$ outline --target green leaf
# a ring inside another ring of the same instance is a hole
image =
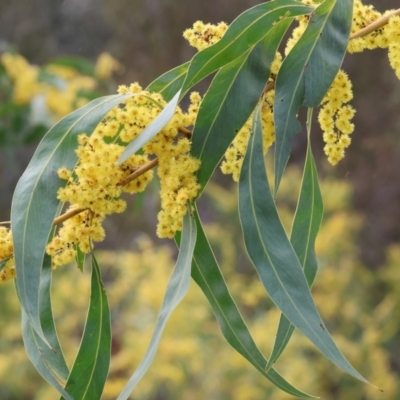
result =
[[[83,58],[77,57],[60,57],[51,61],[48,65],[57,65],[72,68],[85,75],[94,76],[95,70],[94,64]]]
[[[168,123],[172,118],[175,112],[175,110],[179,101],[180,89],[175,95],[171,101],[167,104],[157,117],[141,132],[139,136],[127,145],[124,151],[117,161],[119,165],[126,161],[129,157],[133,155],[145,144],[160,132]]]
[[[309,288],[313,284],[317,271],[317,259],[315,253],[315,240],[321,224],[323,215],[323,202],[320,190],[317,171],[312,152],[310,140],[308,140],[308,144],[304,171],[300,193],[291,233],[291,243],[303,269]],[[284,350],[295,328],[282,313],[280,320],[273,349],[268,363],[267,370],[278,359]]]
[[[190,281],[191,265],[194,247],[196,242],[196,224],[192,215],[188,212],[184,218],[183,223],[182,235],[183,239],[176,266],[168,284],[163,303],[157,319],[154,331],[147,351],[136,370],[116,400],[127,400],[131,393],[147,371],[154,359],[164,329],[171,315],[174,310],[184,297],[189,287]]]
[[[38,82],[43,82],[47,83],[52,86],[56,87],[58,89],[63,91],[67,88],[67,84],[65,80],[54,74],[42,69],[42,70],[39,71],[38,79],[37,77]]]
[[[262,125],[260,107],[257,108],[253,123],[253,131],[243,164],[239,184],[239,211],[246,248],[263,284],[273,301],[281,310],[294,326],[303,332],[326,357],[349,374],[364,382],[369,383],[348,362],[339,350],[325,327],[312,298],[303,270],[294,250],[289,241],[279,218],[268,182],[263,155]]]
[[[59,202],[56,197],[58,189],[66,183],[57,177],[57,171],[61,166],[72,170],[78,160],[74,150],[77,146],[77,136],[83,132],[90,133],[97,125],[108,111],[132,95],[115,95],[100,98],[75,111],[64,118],[50,129],[39,145],[27,168],[20,179],[14,193],[11,211],[11,216],[17,279],[21,303],[33,328],[46,343],[40,322],[39,313],[39,291],[41,270],[47,242],[52,227],[53,221],[57,214]]]
[[[192,272],[192,277],[204,293],[208,300],[211,306],[219,324],[222,332],[229,344],[253,365],[256,369],[276,386],[287,393],[297,397],[306,398],[316,398],[299,390],[290,384],[280,375],[273,369],[265,371],[267,361],[256,345],[233,299],[230,293],[204,232],[197,212],[194,213],[197,227],[197,239],[193,257]],[[177,240],[178,246],[180,241],[180,235],[177,235]]]
[[[217,165],[237,133],[249,118],[265,88],[270,75],[270,68],[280,42],[292,20],[286,19],[268,29],[268,34],[257,44],[250,47],[247,52],[220,70],[215,77],[201,104],[194,129],[193,134],[192,155],[202,161],[197,174],[198,183],[204,188]]]
[[[82,252],[82,251],[79,246],[80,245],[74,245],[74,248],[76,252],[76,256],[75,259],[77,266],[82,273],[84,269],[84,267],[86,257],[86,253]]]
[[[10,258],[5,258],[7,259],[0,260],[0,273],[1,271],[5,266],[7,262],[8,262]]]
[[[26,351],[29,358],[36,369],[46,381],[59,391],[66,399],[73,400],[63,389],[64,383],[68,376],[69,371],[66,363],[58,340],[53,318],[50,293],[52,268],[51,267],[51,258],[46,255],[44,259],[40,284],[39,300],[40,304],[40,321],[43,328],[43,332],[46,338],[46,343],[41,339],[31,326],[29,318],[22,307],[22,335]],[[20,295],[18,284],[16,283],[17,294]],[[47,343],[52,347],[50,349]]]
[[[306,30],[285,59],[281,66],[277,77],[274,110],[274,116],[276,137],[275,154],[275,193],[277,192],[282,175],[290,155],[290,146],[292,138],[302,129],[297,117],[298,109],[303,104],[308,107],[317,107],[321,102],[325,94],[331,85],[342,63],[345,54],[352,21],[353,0],[326,0],[312,13]]]
[[[215,44],[197,53],[192,60],[182,90],[182,96],[192,86],[213,72],[241,56],[249,50],[249,47],[253,46],[263,39],[275,23],[285,18],[292,18],[299,15],[309,14],[315,9],[293,0],[275,0],[255,6],[244,12],[232,22],[222,39]]]
[[[152,82],[147,88],[148,92],[153,92],[160,93],[163,97],[165,101],[170,101],[177,92],[181,89],[187,73],[188,67],[189,69],[190,62],[187,62],[165,73]]]
[[[92,266],[91,289],[90,304],[81,344],[77,356],[65,387],[69,394],[76,400],[85,400],[100,399],[107,378],[109,367],[111,354],[111,327],[110,312],[106,292],[103,284],[101,278],[100,270],[94,254],[92,252]]]

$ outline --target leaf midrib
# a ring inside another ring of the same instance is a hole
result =
[[[304,67],[299,75],[299,78],[296,85],[295,86],[295,90],[293,90],[290,103],[289,111],[287,115],[283,137],[283,140],[281,141],[281,145],[279,149],[278,156],[277,154],[278,163],[279,165],[282,155],[282,150],[283,144],[285,141],[287,134],[287,126],[288,126],[292,108],[293,106],[294,98],[295,93],[297,93],[298,88],[302,79],[303,79],[305,72],[305,71]],[[324,21],[319,32],[322,32],[333,10],[334,6],[335,4],[336,6],[336,0],[333,4],[331,9]],[[315,43],[314,44],[310,49],[310,51],[306,59],[305,65],[308,63],[311,56],[316,46],[317,46],[318,40],[317,40],[313,42]]]
[[[100,310],[99,329],[98,333],[99,332],[97,340],[95,357],[94,360],[92,370],[90,374],[90,378],[88,379],[86,387],[83,393],[83,397],[81,398],[85,399],[93,378],[94,371],[96,370],[98,356],[100,349],[101,336],[103,329],[103,297],[102,290],[99,273],[98,266],[96,266],[95,271],[96,277],[96,281],[100,296]]]
[[[58,145],[54,149],[49,155],[48,160],[43,167],[41,171],[36,180],[31,192],[26,210],[26,214],[28,217],[31,207],[31,205],[38,183],[44,172],[44,171],[49,164],[56,151],[58,150],[65,138],[78,123],[86,116],[98,107],[102,105],[107,101],[112,100],[116,98],[121,95],[114,95],[109,97],[102,102],[98,104],[89,110],[80,117],[75,121],[61,138]],[[26,272],[25,263],[25,252],[26,236],[28,221],[27,217],[24,222],[22,236],[22,266],[24,266],[22,270],[23,296],[25,300],[28,299],[25,270]],[[31,314],[27,313],[29,320],[31,320]],[[120,97],[130,97],[125,95]],[[25,305],[29,306],[29,302]]]
[[[276,277],[288,299],[305,323],[311,330],[317,339],[323,346],[331,356],[334,360],[336,357],[332,356],[331,350],[325,344],[319,337],[317,333],[309,323],[297,307],[295,302],[294,302],[284,286],[267,250],[265,247],[264,243],[256,215],[255,210],[253,197],[252,192],[253,194],[252,173],[252,168],[249,168],[249,184],[250,188],[249,193],[251,194],[250,199],[252,214],[256,228],[257,233],[261,244],[265,254],[269,262]],[[254,145],[254,139],[251,147],[250,160],[249,166],[252,165]]]
[[[235,44],[235,40],[236,41],[242,36],[255,24],[260,20],[268,16],[274,12],[282,9],[289,8],[295,8],[293,7],[303,8],[307,5],[303,4],[295,5],[297,4],[293,4],[287,5],[277,7],[265,12],[251,23],[244,29],[241,32],[234,40],[227,43],[228,44],[213,56],[209,58],[207,62],[203,64],[203,68],[199,69],[197,73],[191,78],[190,85],[197,77],[206,67],[212,60],[218,56],[227,49]],[[261,37],[260,41],[263,39]],[[190,72],[190,68],[188,72]]]

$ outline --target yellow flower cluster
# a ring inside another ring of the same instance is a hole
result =
[[[97,83],[95,79],[91,77],[82,75],[72,68],[58,65],[50,65],[45,67],[45,71],[54,75],[62,78],[62,84],[58,86],[42,83],[41,93],[45,98],[47,108],[55,121],[57,121],[78,108],[83,106],[88,103],[88,99],[79,95],[80,93],[93,91],[96,87]]]
[[[389,18],[389,20],[387,24],[365,36],[355,38],[349,41],[348,48],[349,53],[361,52],[366,49],[385,48],[389,50],[388,55],[391,67],[395,70],[396,75],[400,80],[400,16],[394,15]],[[390,16],[393,12],[393,10],[388,10],[382,14],[376,10],[372,5],[365,5],[359,0],[355,0],[354,6],[353,21],[351,32],[353,34],[359,31],[380,18]]]
[[[183,127],[194,125],[201,100],[200,96],[196,91],[190,94],[190,105],[186,114],[178,106],[176,109],[173,118],[155,137],[142,147],[145,155],[158,157],[158,174],[160,181],[161,210],[158,215],[157,235],[161,238],[172,238],[178,230],[181,230],[183,217],[187,211],[187,202],[195,198],[199,189],[195,175],[200,165],[200,161],[189,155],[191,144],[189,138],[180,133]],[[135,138],[158,114],[166,104],[160,94],[144,92],[136,82],[129,87],[123,86],[119,87],[119,93],[141,93],[127,101],[125,109],[116,109],[116,120],[125,123],[120,135],[121,140],[128,143]]]
[[[350,135],[354,129],[354,124],[350,122],[354,116],[355,112],[354,108],[350,105],[346,105],[353,97],[351,82],[345,72],[340,70],[334,80],[329,90],[321,103],[322,106],[319,113],[318,118],[319,123],[323,132],[323,139],[326,144],[324,150],[330,164],[335,165],[344,157],[345,149],[350,145],[351,141]]]
[[[97,127],[90,137],[82,133],[78,138],[79,145],[76,151],[79,161],[73,172],[62,167],[58,172],[59,177],[67,181],[66,186],[58,191],[58,199],[62,202],[68,202],[72,207],[66,212],[83,211],[66,220],[58,233],[47,246],[47,253],[52,256],[52,262],[54,267],[72,262],[77,253],[77,245],[84,254],[90,251],[92,241],[100,241],[104,239],[105,233],[101,223],[108,214],[124,212],[126,205],[125,201],[120,198],[122,192],[137,193],[144,190],[153,177],[153,171],[148,170],[130,181],[129,176],[156,157],[158,161],[158,175],[160,179],[161,210],[158,215],[157,236],[172,238],[177,231],[181,230],[183,217],[187,211],[187,203],[195,197],[199,189],[195,176],[200,162],[189,155],[191,144],[190,140],[179,132],[182,127],[193,125],[201,99],[197,93],[191,93],[191,104],[186,114],[178,106],[171,121],[151,140],[143,148],[143,155],[133,155],[121,165],[117,166],[117,160],[125,149],[125,145],[117,144],[117,140],[128,143],[137,137],[154,119],[166,104],[160,94],[143,91],[139,84],[135,83],[129,87],[121,86],[118,93],[131,93],[135,95],[118,107],[114,108]]]
[[[21,105],[29,104],[36,97],[40,95],[43,99],[53,123],[78,108],[84,106],[89,100],[80,93],[92,91],[97,87],[98,82],[94,78],[80,74],[76,69],[60,65],[50,64],[41,69],[37,66],[29,64],[21,55],[9,53],[4,53],[0,59],[8,75],[13,80],[13,100],[16,104]],[[108,53],[102,53],[96,65],[96,75],[101,79],[107,79],[113,71],[120,68],[119,64]],[[41,73],[49,74],[55,78],[51,84],[41,77]]]
[[[200,51],[218,42],[223,36],[228,28],[228,25],[224,22],[220,22],[219,24],[215,25],[209,23],[205,24],[201,21],[198,21],[193,24],[193,28],[184,30],[183,36],[189,43],[193,47]]]
[[[351,35],[359,31],[378,19],[382,17],[382,14],[376,10],[372,5],[364,5],[361,0],[354,0],[353,19],[351,30]],[[348,48],[348,53],[360,52],[366,49],[374,49],[378,47],[386,48],[388,44],[385,32],[385,27],[362,37],[355,38],[349,41]]]
[[[221,164],[221,171],[225,174],[231,174],[232,178],[235,182],[239,182],[240,173],[251,133],[253,114],[252,114],[238,133],[225,153],[225,159]],[[275,134],[273,116],[273,107],[275,91],[271,90],[264,94],[261,113],[262,118],[263,138],[263,148],[265,153],[275,140]]]
[[[122,65],[114,58],[108,53],[101,53],[99,56],[95,66],[95,75],[100,79],[105,80],[110,78],[114,72],[122,71]]]
[[[5,53],[1,56],[1,61],[7,73],[13,81],[13,101],[17,104],[26,104],[41,91],[42,85],[38,82],[39,68],[36,66],[30,65],[25,58],[17,54]]]
[[[0,283],[3,283],[10,279],[15,278],[15,267],[13,255],[13,244],[12,235],[10,230],[4,227],[0,227],[0,262],[7,260],[2,268],[0,268]]]
[[[389,43],[388,47],[389,49],[388,55],[389,61],[391,66],[394,70],[398,79],[400,79],[400,16],[397,15],[390,18],[388,24],[385,28],[387,35]]]
[[[61,179],[67,180],[67,185],[59,190],[57,198],[62,202],[68,202],[72,205],[69,210],[79,209],[85,211],[66,220],[58,233],[48,245],[46,249],[47,253],[52,256],[52,263],[54,267],[69,263],[75,258],[77,245],[84,254],[90,251],[91,240],[100,241],[104,239],[105,234],[101,224],[106,215],[123,212],[126,207],[125,201],[119,198],[123,191],[133,193],[143,191],[153,175],[152,171],[148,171],[126,186],[119,185],[120,181],[149,160],[146,156],[134,155],[119,167],[116,162],[123,151],[125,147],[114,143],[109,143],[109,138],[116,135],[118,125],[112,120],[100,124],[90,137],[84,134],[80,135],[78,139],[79,146],[76,151],[79,159],[79,163],[73,172],[63,168],[59,169],[58,174]]]

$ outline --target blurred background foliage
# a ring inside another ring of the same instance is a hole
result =
[[[327,399],[400,399],[400,244],[400,120],[398,114],[400,103],[400,85],[388,64],[387,57],[378,50],[346,57],[344,67],[353,81],[355,97],[353,104],[357,110],[353,142],[341,164],[333,169],[325,164],[318,127],[314,131],[314,148],[321,173],[326,215],[317,246],[320,269],[313,293],[323,316],[341,348],[355,366],[385,393],[362,385],[331,366],[299,335],[295,335],[276,367],[283,375],[303,389]],[[20,0],[16,2],[0,0],[0,203],[0,220],[8,220],[12,193],[39,140],[51,124],[73,109],[100,95],[114,93],[118,84],[139,81],[144,87],[161,73],[189,59],[194,53],[181,36],[198,18],[207,22],[232,21],[240,12],[260,2],[246,0],[187,2],[180,0],[95,1],[91,0]],[[172,243],[155,239],[154,232],[158,208],[157,185],[154,181],[146,193],[130,199],[127,212],[106,222],[107,238],[99,257],[113,312],[113,361],[104,399],[113,399],[141,358],[147,345],[176,254]],[[287,399],[225,344],[203,296],[193,283],[189,294],[170,321],[154,365],[139,386],[133,398],[161,400],[174,398],[247,399],[262,398]],[[218,171],[201,203],[201,215],[224,273],[256,340],[267,356],[270,350],[279,316],[256,278],[243,246],[236,208],[236,186]],[[56,395],[38,376],[27,360],[21,341],[18,304],[13,287],[11,282],[0,289],[0,399],[56,399]],[[78,348],[88,301],[89,277],[70,266],[54,273],[54,303],[60,335],[69,363]],[[306,146],[305,134],[294,139],[291,166],[280,192],[281,218],[290,229]],[[380,10],[398,7],[397,0],[370,1]],[[25,81],[17,71],[17,66],[27,72]]]
[[[101,1],[91,0],[0,0],[0,54],[11,46],[33,64],[44,65],[52,60],[71,55],[88,59],[94,64],[99,54],[107,51],[125,67],[124,73],[117,76],[117,82],[124,84],[137,81],[144,87],[162,73],[190,59],[195,52],[182,37],[182,32],[197,20],[216,23],[222,21],[229,23],[241,12],[260,2],[255,0],[203,0],[199,2],[179,0],[105,0]],[[347,56],[344,65],[353,83],[355,98],[352,102],[357,111],[355,118],[356,131],[345,159],[334,169],[330,168],[328,173],[348,180],[354,188],[354,204],[356,209],[364,215],[365,222],[357,239],[362,250],[360,256],[363,262],[372,269],[377,268],[385,261],[386,248],[388,244],[400,242],[400,207],[400,146],[398,138],[400,123],[398,112],[400,105],[399,82],[389,66],[385,52],[380,49]],[[31,144],[29,148],[19,149],[10,155],[10,149],[0,150],[0,194],[0,218],[6,219],[13,189],[16,181],[25,167],[35,147]],[[292,162],[301,163],[305,154],[306,135],[298,135],[294,141]],[[365,0],[380,11],[398,7],[398,0]],[[317,127],[314,137],[316,154],[324,164],[322,138]],[[115,239],[126,247],[130,245],[129,240],[112,227]],[[0,103],[2,100],[2,86],[0,86]],[[122,217],[117,224],[125,222]]]
[[[332,366],[301,334],[295,333],[286,351],[276,364],[276,369],[292,382],[311,393],[329,400],[341,398],[354,400],[397,399],[399,395],[398,355],[399,349],[400,319],[396,317],[400,308],[400,275],[398,266],[400,262],[400,245],[388,248],[388,262],[374,273],[360,262],[355,240],[363,223],[363,217],[351,207],[351,187],[344,181],[330,178],[322,181],[323,194],[326,199],[326,215],[317,243],[317,249],[320,267],[313,293],[322,315],[338,344],[354,366],[372,382],[383,389],[384,393],[358,382]],[[153,366],[139,385],[132,398],[158,400],[176,399],[249,400],[263,398],[281,400],[289,398],[273,386],[225,343],[205,298],[193,282],[187,296],[170,319]],[[171,247],[156,244],[143,233],[129,252],[104,250],[97,252],[111,306],[113,329],[111,370],[103,398],[107,400],[115,398],[145,352],[174,262]],[[236,198],[234,190],[227,190],[214,182],[205,194],[211,212],[218,213],[221,218],[217,222],[205,224],[205,228],[233,294],[261,350],[268,356],[271,349],[279,316],[249,264],[236,222]],[[50,400],[57,397],[56,392],[41,379],[27,360],[21,341],[19,308],[12,282],[8,282],[0,291],[2,308],[0,354],[0,398],[5,400],[24,399]],[[90,275],[87,271],[83,274],[74,266],[57,269],[53,275],[53,302],[59,334],[68,362],[72,363],[79,346],[89,297]],[[289,229],[301,178],[300,168],[291,166],[283,182],[279,201],[281,217]]]

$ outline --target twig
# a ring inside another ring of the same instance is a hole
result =
[[[84,211],[88,209],[86,208],[76,208],[69,210],[63,214],[53,220],[53,225],[57,225],[60,224],[70,218],[74,217],[74,216],[79,214]]]
[[[350,40],[355,38],[362,37],[386,25],[391,17],[396,15],[400,15],[400,9],[397,9],[391,13],[373,22],[364,28],[350,36]]]
[[[275,85],[275,80],[274,80],[270,82],[265,86],[264,93],[266,93],[271,90],[274,89]]]
[[[1,223],[0,221],[0,225],[10,225],[11,223],[11,221],[2,221]]]
[[[124,186],[126,185],[138,177],[154,167],[158,164],[158,159],[156,158],[139,168],[118,183],[117,186]],[[88,210],[88,208],[76,208],[69,210],[63,214],[53,220],[53,225],[58,225],[67,220],[79,214],[84,211]]]
[[[184,127],[180,127],[178,128],[180,132],[184,134],[186,136],[190,138],[192,135],[192,131],[191,131]]]
[[[125,178],[118,182],[117,186],[124,186],[131,182],[131,181],[135,179],[146,172],[154,167],[158,164],[158,158],[153,159],[153,160],[139,168]]]

